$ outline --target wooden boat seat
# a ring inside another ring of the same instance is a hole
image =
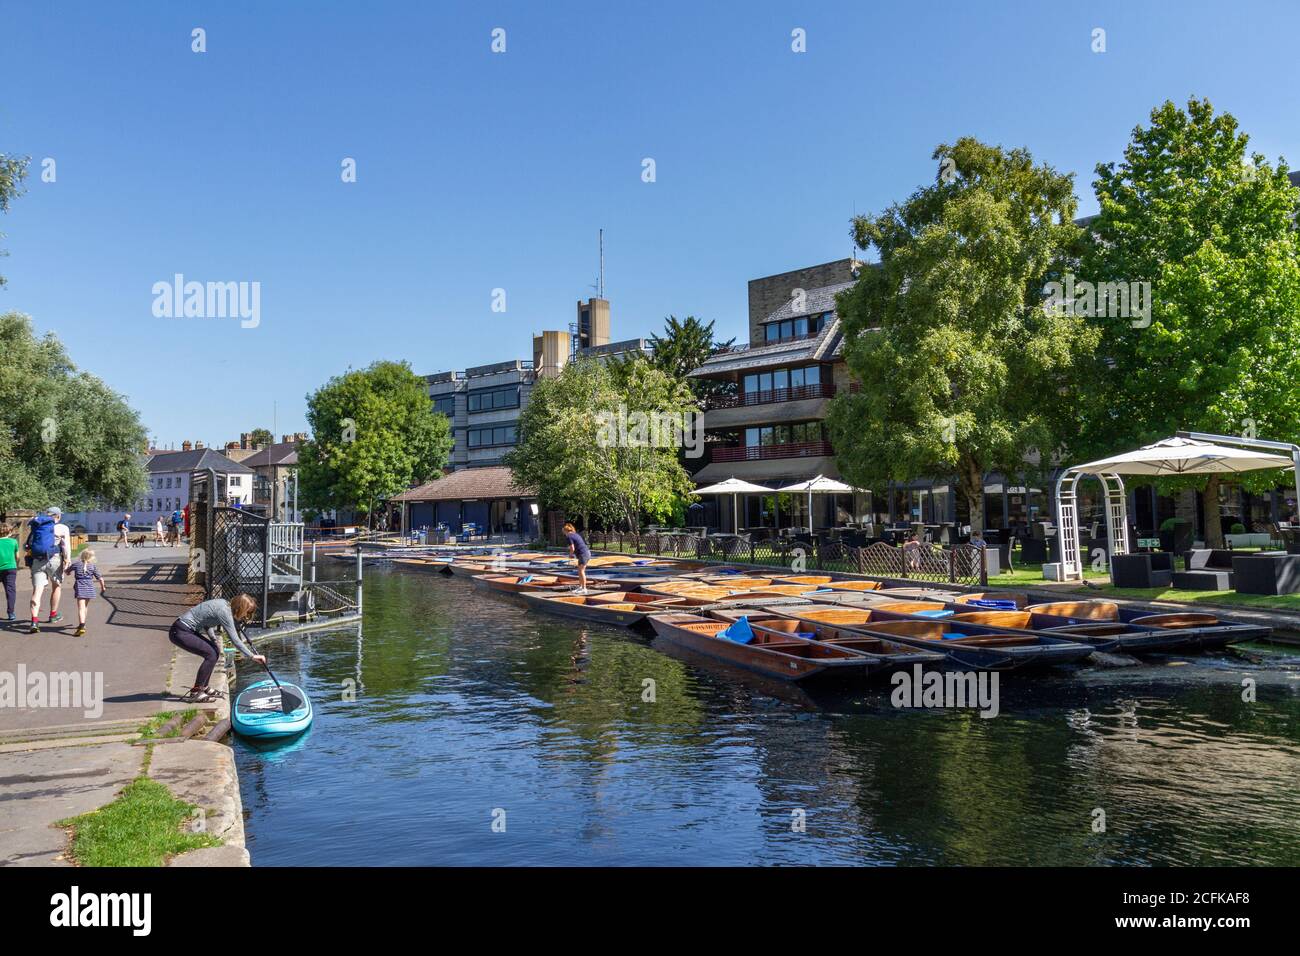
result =
[[[978,611],[974,612],[959,612],[948,620],[959,622],[1014,628],[1032,628],[1032,613],[1025,611]]]
[[[793,575],[789,576],[785,576],[775,579],[776,583],[787,584],[810,585],[816,586],[829,584],[833,579],[828,575]]]
[[[1064,617],[1079,618],[1102,621],[1119,621],[1119,607],[1112,602],[1098,601],[1084,601],[1082,602],[1057,602],[1031,605],[1024,609],[1034,613]]]
[[[799,616],[806,620],[835,625],[854,626],[866,624],[875,620],[869,611],[859,609],[839,608],[826,608],[805,611],[801,611]]]
[[[872,624],[872,630],[885,634],[894,634],[946,644],[958,643],[977,646],[988,645],[1002,646],[1039,643],[1035,635],[986,635],[978,634],[957,638],[944,639],[942,634],[951,632],[951,623],[936,621],[887,621]]]
[[[1158,613],[1143,616],[1132,619],[1131,623],[1150,627],[1173,628],[1188,628],[1212,626],[1220,625],[1219,619],[1212,614],[1202,613]]]
[[[1126,634],[1130,631],[1129,625],[1121,622],[1104,622],[1100,623],[1066,625],[1047,629],[1054,634],[1089,636],[1114,636]]]
[[[843,591],[864,591],[879,590],[881,586],[880,582],[870,581],[840,581],[827,584],[826,587],[832,590]]]
[[[947,610],[944,604],[939,602],[915,600],[911,601],[904,601],[881,603],[872,605],[873,609],[898,613],[913,614],[923,611],[938,611]]]

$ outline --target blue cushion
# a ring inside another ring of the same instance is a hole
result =
[[[752,642],[755,636],[746,617],[742,616],[740,619],[719,633],[718,636],[742,644],[748,644]]]
[[[954,612],[948,609],[927,610],[915,611],[915,616],[934,618],[941,618],[951,616]]]
[[[969,636],[962,633],[956,632],[945,632],[941,634],[941,640],[953,640]]]
[[[967,602],[972,606],[989,609],[1010,610],[1017,610],[1016,601],[1008,599],[978,599]]]
[[[533,575],[529,574],[519,579],[517,583],[523,584],[532,581]]]

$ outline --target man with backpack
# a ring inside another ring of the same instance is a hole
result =
[[[130,519],[131,515],[128,512],[117,524],[116,528],[119,536],[114,545],[115,550],[120,545],[129,548]]]
[[[183,512],[179,508],[173,511],[170,520],[172,545],[179,546],[181,541],[184,518]]]
[[[25,548],[27,562],[31,570],[32,594],[30,609],[31,622],[28,634],[39,633],[39,611],[42,597],[47,583],[51,588],[50,613],[47,624],[59,624],[62,620],[58,610],[60,602],[64,569],[71,561],[71,543],[69,528],[61,522],[61,509],[56,506],[48,508],[45,514],[33,517],[29,523],[29,533]]]

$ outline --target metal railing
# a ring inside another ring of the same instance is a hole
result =
[[[723,446],[709,445],[712,461],[716,462],[733,461],[743,461],[826,456],[834,455],[830,442],[824,441],[813,442],[750,446]]]
[[[748,536],[676,534],[633,534],[592,532],[586,537],[593,550],[778,568],[794,573],[813,571],[851,573],[873,577],[988,586],[986,549],[964,544],[946,548],[935,545],[899,547],[877,542],[865,548],[856,548],[837,541],[811,541],[781,538],[753,542]]]
[[[706,409],[723,409],[780,402],[833,397],[836,391],[833,382],[810,385],[765,390],[749,391],[734,395],[719,395],[710,397],[706,403]]]

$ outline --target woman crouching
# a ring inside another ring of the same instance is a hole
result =
[[[221,654],[221,644],[214,630],[219,627],[225,631],[231,642],[242,654],[260,664],[264,664],[267,658],[256,653],[244,640],[236,622],[242,624],[250,620],[256,611],[256,602],[250,595],[240,593],[229,602],[219,598],[205,601],[190,608],[172,623],[169,634],[169,641],[179,648],[202,658],[193,686],[182,699],[189,703],[208,703],[223,695],[219,692],[210,690],[208,684],[213,670]]]

